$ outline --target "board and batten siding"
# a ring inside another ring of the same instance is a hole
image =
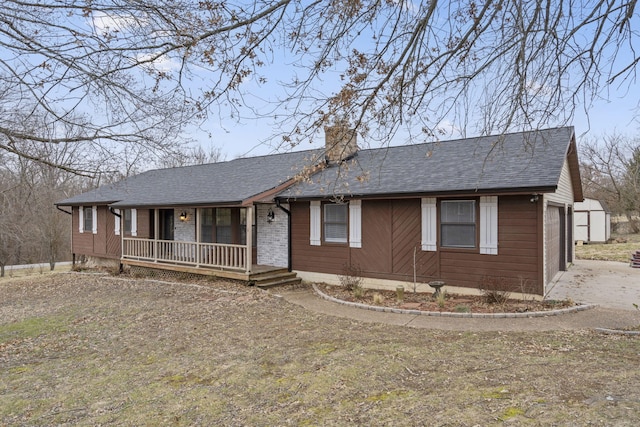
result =
[[[538,228],[542,222],[539,217],[538,204],[530,202],[530,196],[504,196],[498,198],[498,251],[497,255],[479,254],[479,247],[474,250],[447,249],[438,247],[436,251],[423,251],[421,245],[421,199],[362,200],[362,248],[351,248],[346,244],[328,244],[323,242],[318,246],[312,246],[309,239],[310,225],[310,202],[292,202],[292,233],[293,270],[340,275],[345,273],[345,263],[359,266],[364,277],[409,282],[413,282],[414,264],[418,281],[444,280],[448,285],[479,289],[483,280],[501,284],[511,291],[542,294],[543,288],[539,274],[540,257]]]

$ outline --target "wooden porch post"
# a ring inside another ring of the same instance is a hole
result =
[[[200,246],[201,240],[201,226],[200,228],[201,221],[201,208],[195,208],[195,213],[196,221],[195,219],[196,235],[196,263],[199,268],[201,261],[201,250]]]
[[[253,241],[252,243],[253,235],[252,231],[253,225],[253,205],[246,206],[246,273],[251,275],[253,259],[252,258],[252,251]]]
[[[160,227],[159,226],[159,209],[155,208],[157,209],[154,209],[154,241],[153,245],[154,257],[154,262],[158,262],[158,249],[159,231]]]

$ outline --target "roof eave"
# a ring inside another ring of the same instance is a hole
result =
[[[506,188],[484,189],[469,189],[449,191],[441,191],[421,192],[417,191],[411,192],[379,193],[363,193],[312,195],[289,196],[285,195],[277,196],[274,198],[282,201],[291,200],[298,200],[302,201],[309,200],[322,200],[334,197],[343,197],[349,199],[394,199],[424,197],[475,197],[483,195],[495,195],[499,196],[514,195],[524,195],[548,193],[552,193],[557,190],[557,186],[535,186],[537,187]]]

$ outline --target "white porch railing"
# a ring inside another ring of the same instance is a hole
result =
[[[243,245],[189,242],[125,237],[123,241],[123,259],[130,259],[157,262],[166,262],[178,264],[246,270],[247,264],[247,247]]]

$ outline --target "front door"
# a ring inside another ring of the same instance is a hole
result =
[[[160,223],[160,240],[174,240],[174,209],[162,209],[159,211]]]

